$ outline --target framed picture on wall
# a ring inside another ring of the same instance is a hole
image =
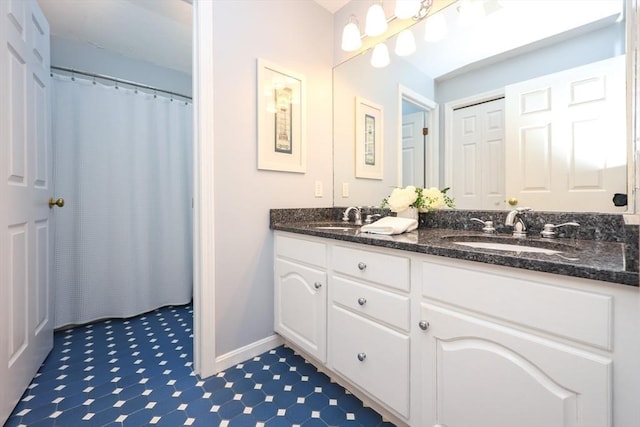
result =
[[[258,169],[302,173],[306,173],[306,114],[305,110],[306,94],[306,83],[303,75],[290,71],[262,59],[257,59],[257,79]]]
[[[383,107],[361,97],[355,97],[355,158],[356,162],[355,167],[355,176],[358,178],[379,179],[383,179]]]

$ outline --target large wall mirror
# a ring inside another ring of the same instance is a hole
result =
[[[624,0],[565,1],[488,0],[481,2],[484,11],[471,22],[461,22],[460,2],[456,2],[410,27],[417,42],[417,51],[409,56],[394,56],[395,36],[385,42],[391,52],[390,64],[382,68],[373,68],[368,50],[334,67],[334,206],[376,206],[397,186],[450,187],[458,208],[490,210],[527,206],[536,210],[587,212],[633,212],[635,173],[630,97],[627,89],[635,80],[636,71],[627,49],[637,35],[626,17],[632,8]],[[356,176],[358,134],[358,99],[365,99],[380,107],[376,137],[369,135],[367,141],[380,149],[380,173],[373,178]]]

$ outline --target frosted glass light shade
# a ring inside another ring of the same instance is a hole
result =
[[[439,41],[443,39],[447,33],[448,29],[446,19],[442,13],[438,13],[429,17],[428,17],[425,23],[425,27],[424,40],[431,43]]]
[[[415,38],[413,33],[410,29],[406,29],[399,33],[396,40],[395,51],[396,55],[401,56],[407,56],[415,52],[416,48]]]
[[[421,6],[421,0],[396,0],[396,3],[394,12],[395,16],[399,19],[407,19],[411,18],[416,15],[419,11]]]
[[[342,50],[349,52],[359,49],[362,45],[362,42],[360,32],[357,21],[350,19],[350,22],[346,24],[343,30],[342,39],[342,45],[341,43]]]
[[[377,36],[382,34],[386,31],[388,26],[382,5],[379,3],[375,3],[369,7],[367,14],[365,28],[365,34],[368,36]]]
[[[371,62],[371,66],[378,68],[382,68],[388,65],[390,62],[389,52],[387,46],[383,43],[378,43],[374,48],[372,53]]]

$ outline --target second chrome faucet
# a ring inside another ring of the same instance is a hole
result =
[[[526,207],[521,207],[510,211],[507,215],[505,222],[505,226],[513,227],[513,236],[517,238],[522,238],[526,237],[527,233],[527,228],[525,223],[522,217],[522,213],[530,211],[533,209]]]

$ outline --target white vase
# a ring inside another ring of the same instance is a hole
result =
[[[419,213],[417,208],[413,207],[410,207],[405,210],[396,213],[397,217],[409,218],[417,220],[419,220]]]

